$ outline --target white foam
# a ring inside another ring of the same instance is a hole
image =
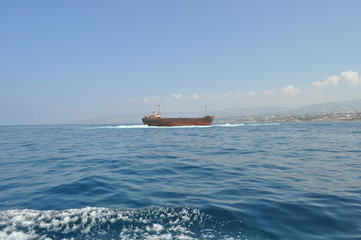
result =
[[[221,127],[236,127],[243,126],[246,124],[242,123],[234,124],[228,123],[224,123],[226,124],[220,124],[214,125],[212,126]]]
[[[28,234],[21,232],[14,232],[14,231],[9,234],[7,233],[6,228],[4,231],[0,231],[0,239],[5,240],[29,240],[36,239],[37,235],[32,234]]]
[[[146,125],[114,125],[112,126],[102,126],[92,127],[82,128],[85,129],[133,129],[146,128],[150,128]]]
[[[234,222],[220,222],[213,219],[209,216],[201,213],[199,209],[189,208],[161,208],[153,207],[142,209],[133,210],[129,209],[116,210],[104,208],[87,207],[82,209],[74,209],[59,211],[47,210],[49,211],[29,210],[11,210],[0,212],[0,240],[49,240],[54,236],[59,236],[59,239],[102,239],[106,238],[111,239],[147,239],[151,240],[170,239],[177,239],[190,240],[214,236],[214,239],[235,239],[231,236],[238,236],[240,232],[223,232],[218,229]],[[258,235],[262,236],[261,231]]]
[[[139,125],[118,125],[116,126],[104,126],[94,127],[82,128],[85,129],[169,129],[186,128],[207,128],[212,126],[209,126],[170,126],[157,126]]]
[[[146,227],[147,231],[153,232],[151,231],[158,233],[158,234],[165,229],[164,228],[162,225],[158,224],[153,224],[152,226],[148,226]]]
[[[267,123],[250,123],[246,125],[257,126],[269,126],[280,125],[280,123],[274,122],[271,122]]]
[[[218,127],[232,127],[249,126],[266,126],[281,125],[278,123],[226,123],[222,124],[218,124],[214,125],[211,126]]]
[[[268,123],[264,122],[266,123],[223,123],[210,125],[202,126],[204,125],[194,126],[196,125],[188,126],[161,126],[163,127],[155,126],[150,126],[142,124],[134,125],[118,125],[102,126],[92,127],[82,128],[85,129],[169,129],[190,128],[200,128],[221,127],[230,127],[251,126],[268,126],[279,125],[279,123],[274,123],[272,122]]]

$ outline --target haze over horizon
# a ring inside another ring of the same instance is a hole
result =
[[[74,121],[114,115],[135,114],[149,114],[159,102],[167,111],[202,111],[207,103],[209,112],[223,109],[274,106],[295,108],[318,103],[360,99],[361,94],[361,29],[360,0],[338,1],[334,0],[298,1],[277,0],[273,1],[260,0],[252,1],[205,1],[95,1],[5,1],[0,2],[0,33],[2,37],[0,47],[0,125],[53,123]]]

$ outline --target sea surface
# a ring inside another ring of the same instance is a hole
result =
[[[0,239],[188,239],[296,239],[313,239],[332,240],[361,239],[361,122],[322,122],[318,123],[291,123],[217,124],[207,127],[150,127],[142,125],[70,125],[48,126],[0,126]]]

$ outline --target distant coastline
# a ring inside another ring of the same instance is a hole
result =
[[[305,122],[328,121],[361,121],[361,99],[347,101],[331,102],[315,104],[297,108],[287,108],[274,106],[272,107],[265,107],[243,108],[219,110],[211,110],[210,114],[217,116],[214,123],[224,123],[228,122],[232,123],[241,122]],[[20,125],[92,125],[96,124],[103,125],[112,125],[116,124],[120,125],[127,124],[142,124],[141,119],[145,113],[137,113],[139,114],[105,116],[91,119],[81,119],[77,121],[71,121],[47,123],[29,124],[17,124]],[[199,117],[199,112],[167,112],[166,116],[176,116]]]
[[[341,112],[319,113],[295,114],[274,114],[266,115],[252,116],[248,116],[233,118],[224,118],[219,121],[226,122],[230,122],[228,121],[235,122],[305,122],[338,121],[361,121],[361,111],[343,111]]]
[[[255,122],[310,122],[343,121],[361,121],[361,111],[352,110],[354,111],[324,112],[326,113],[306,113],[302,114],[298,113],[287,113],[261,114],[237,115],[233,114],[220,116],[215,119],[214,123],[220,123]],[[137,116],[126,116],[110,117],[101,119],[84,121],[76,123],[75,124],[144,124],[139,121],[140,116],[136,115]],[[75,123],[68,123],[73,124]]]
[[[361,121],[361,111],[340,111],[342,112],[318,113],[292,114],[259,114],[255,115],[239,116],[222,116],[217,118],[214,122],[215,124],[220,123],[228,123],[267,122],[338,122],[344,122]],[[38,124],[24,124],[27,125],[112,125],[119,124],[117,125],[138,124],[144,124],[139,121],[140,116],[119,116],[117,117],[112,117],[104,118],[93,120],[88,120],[73,122],[58,123]],[[0,125],[1,126],[19,126],[17,125]]]

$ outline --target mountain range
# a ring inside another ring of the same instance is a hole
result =
[[[308,113],[323,113],[336,112],[340,112],[345,111],[343,112],[352,111],[361,111],[361,99],[356,100],[347,101],[331,102],[315,104],[314,104],[302,107],[290,110],[291,113],[299,114]]]

